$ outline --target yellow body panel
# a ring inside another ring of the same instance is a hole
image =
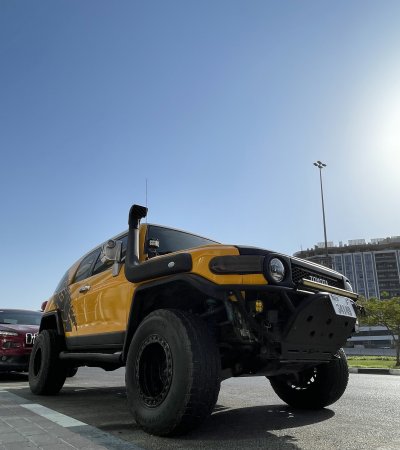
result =
[[[88,278],[72,285],[71,294],[73,308],[77,325],[72,331],[65,333],[67,337],[82,335],[107,333],[112,332],[125,331],[126,327],[127,319],[133,294],[134,285],[126,280],[123,270],[122,269],[117,277],[112,276],[111,268],[103,272]],[[90,286],[89,291],[80,294],[79,290],[81,286]]]
[[[73,337],[122,332],[126,330],[127,323],[134,291],[137,287],[148,282],[132,283],[126,279],[123,264],[118,275],[113,277],[111,267],[100,273],[75,283],[71,283],[83,257],[70,268],[68,283],[65,287],[66,295],[62,294],[62,300],[57,293],[50,298],[46,308],[46,312],[53,311],[58,309],[62,310],[66,337]],[[214,244],[182,251],[191,254],[193,264],[191,273],[195,274],[211,282],[221,285],[230,285],[251,284],[266,285],[267,281],[262,274],[241,275],[237,274],[215,274],[210,271],[209,264],[214,257],[229,255],[240,255],[237,247]],[[144,245],[147,228],[147,224],[142,224],[140,230],[139,258],[142,263],[148,257],[144,252]],[[90,287],[86,292],[80,292],[81,287]],[[66,305],[67,301],[69,309],[66,313]],[[68,326],[66,326],[65,317],[67,317]]]
[[[219,256],[239,255],[239,250],[233,246],[216,245],[214,246],[209,246],[196,248],[190,250],[191,256],[192,254],[193,266],[192,273],[199,275],[208,280],[220,285],[231,284],[254,284],[265,285],[268,283],[262,274],[239,275],[241,274],[213,274],[209,268],[209,264],[212,258]]]

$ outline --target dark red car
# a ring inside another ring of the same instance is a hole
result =
[[[28,310],[8,309],[0,309],[0,372],[17,371],[28,371],[29,359],[33,344],[38,333],[42,313]]]

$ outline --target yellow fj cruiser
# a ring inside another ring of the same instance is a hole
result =
[[[129,407],[137,423],[149,433],[164,436],[182,434],[197,426],[213,411],[219,392],[221,379],[234,376],[266,375],[279,398],[296,408],[319,409],[338,401],[347,387],[348,369],[345,355],[341,348],[353,331],[356,323],[356,295],[344,276],[323,266],[263,249],[221,244],[199,236],[166,227],[140,223],[148,209],[134,204],[129,213],[129,230],[91,251],[69,269],[48,301],[30,359],[29,382],[32,393],[46,395],[57,394],[64,384],[68,371],[78,366],[95,366],[110,371],[126,365],[126,384]]]

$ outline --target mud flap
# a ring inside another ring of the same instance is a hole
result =
[[[281,360],[314,360],[327,361],[331,359],[333,354],[337,352],[351,335],[357,318],[347,315],[340,315],[335,310],[329,294],[325,293],[311,296],[301,303],[294,313],[283,334]]]

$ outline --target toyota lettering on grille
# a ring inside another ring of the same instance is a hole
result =
[[[329,285],[328,281],[324,279],[314,276],[309,276],[309,279],[312,281],[327,285]]]
[[[33,345],[38,334],[39,333],[26,333],[26,336],[25,341],[26,345]]]

